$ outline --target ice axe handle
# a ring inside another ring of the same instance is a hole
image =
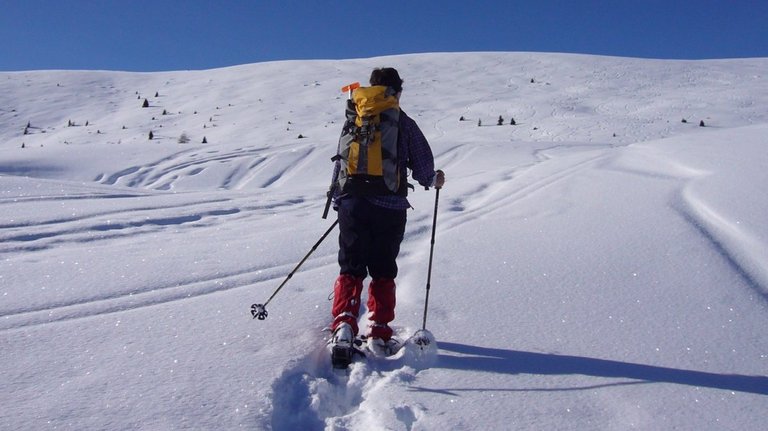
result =
[[[352,97],[352,92],[356,89],[360,87],[360,83],[359,82],[355,82],[343,87],[342,87],[341,91],[345,93],[348,93],[350,100]]]

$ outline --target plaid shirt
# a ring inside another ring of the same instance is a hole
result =
[[[428,142],[416,122],[401,110],[399,123],[398,155],[408,155],[399,159],[401,172],[409,167],[412,171],[411,176],[423,187],[432,187],[436,176],[433,154]],[[365,196],[374,205],[389,209],[404,210],[412,207],[405,196],[381,195],[379,196]],[[337,201],[347,196],[346,194],[339,194],[338,189],[334,198],[334,209]],[[336,162],[333,178],[337,178],[340,167],[340,162]]]

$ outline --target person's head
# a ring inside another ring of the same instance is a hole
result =
[[[402,87],[403,81],[400,77],[397,70],[393,68],[377,68],[372,71],[369,82],[371,86],[380,85],[390,87],[398,94],[402,92]]]

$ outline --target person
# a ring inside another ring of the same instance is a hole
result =
[[[404,192],[378,195],[356,195],[339,190],[334,197],[334,207],[337,211],[340,230],[338,260],[341,271],[333,286],[332,323],[332,343],[346,342],[351,344],[359,331],[358,322],[365,277],[370,275],[367,304],[369,319],[367,331],[367,342],[369,350],[378,356],[390,354],[393,344],[393,331],[389,324],[395,319],[397,260],[406,225],[406,212],[411,207],[407,199],[407,187],[402,187]],[[432,150],[424,135],[414,120],[401,110],[399,116],[398,161],[401,172],[411,169],[413,179],[423,186],[441,188],[446,180],[442,170],[435,170]],[[399,102],[402,91],[403,81],[395,68],[381,68],[371,71],[370,86],[388,86]],[[337,161],[335,175],[340,167]]]

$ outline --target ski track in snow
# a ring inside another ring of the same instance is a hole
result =
[[[83,214],[41,219],[33,225],[25,223],[8,223],[0,225],[0,255],[7,253],[48,249],[68,243],[82,243],[95,242],[150,233],[170,227],[189,225],[196,227],[207,224],[216,223],[218,218],[245,214],[245,217],[257,215],[252,213],[300,206],[304,200],[298,199],[264,205],[251,205],[247,207],[240,207],[229,198],[198,199],[194,200],[178,204],[162,204],[154,206],[147,206],[141,201],[142,206],[131,207],[121,210],[106,210],[90,211]],[[20,202],[45,202],[54,206],[59,202],[75,199],[83,201],[88,200],[98,207],[98,201],[113,199],[122,200],[135,198],[132,196],[88,196],[84,196],[58,198],[50,197],[42,197],[20,200]],[[158,214],[168,214],[159,217]]]
[[[155,306],[176,301],[180,301],[233,289],[252,288],[262,283],[278,280],[289,270],[289,263],[284,266],[259,268],[228,274],[218,274],[207,279],[199,278],[191,282],[168,285],[147,286],[145,290],[138,290],[122,294],[97,296],[80,301],[60,303],[53,303],[41,308],[23,308],[6,311],[0,319],[0,331],[29,327],[97,316]],[[310,270],[318,265],[308,262],[305,267]]]
[[[450,230],[463,225],[480,216],[486,216],[496,212],[508,210],[517,203],[537,193],[543,192],[552,185],[567,181],[574,176],[589,169],[593,168],[608,157],[603,150],[591,151],[563,159],[553,160],[545,154],[549,149],[533,152],[538,161],[528,165],[510,167],[501,169],[491,175],[483,174],[486,179],[477,182],[474,188],[458,197],[449,197],[448,207],[451,214],[442,217],[441,231]],[[447,163],[447,169],[463,162],[465,160],[452,160]],[[465,151],[466,158],[471,155],[471,151]]]
[[[211,151],[206,154],[201,154],[194,150],[181,151],[153,163],[142,166],[135,166],[110,174],[100,174],[95,180],[106,185],[122,185],[147,189],[162,190],[173,190],[176,184],[189,178],[199,175],[208,169],[221,169],[221,165],[228,166],[219,187],[223,189],[239,190],[252,183],[258,188],[266,188],[278,183],[281,179],[290,177],[294,171],[300,170],[300,166],[314,150],[313,148],[298,149],[294,146],[288,151],[279,147],[240,149],[229,152]],[[279,166],[276,170],[275,165]]]
[[[303,199],[292,199],[263,204],[243,204],[228,198],[184,197],[185,203],[168,204],[161,194],[154,198],[161,201],[155,206],[147,205],[146,199],[136,200],[134,195],[84,195],[62,197],[42,196],[0,201],[0,207],[11,211],[14,204],[57,206],[73,199],[99,209],[76,215],[53,217],[45,216],[34,224],[22,223],[8,223],[0,226],[0,256],[40,251],[66,249],[70,247],[117,244],[125,240],[165,233],[169,230],[189,230],[192,234],[198,227],[220,225],[235,217],[242,219],[257,218],[263,213],[281,210],[302,211],[305,207]],[[286,262],[279,265],[259,266],[226,273],[219,272],[210,276],[176,280],[166,285],[148,285],[128,292],[110,291],[74,301],[47,300],[44,307],[19,307],[4,310],[0,322],[0,331],[65,321],[158,305],[238,288],[251,287],[283,277],[295,263]],[[99,203],[114,199],[121,202],[130,201],[125,209],[105,210]],[[329,256],[315,256],[305,264],[304,270],[323,265]],[[38,213],[46,214],[44,209]]]

